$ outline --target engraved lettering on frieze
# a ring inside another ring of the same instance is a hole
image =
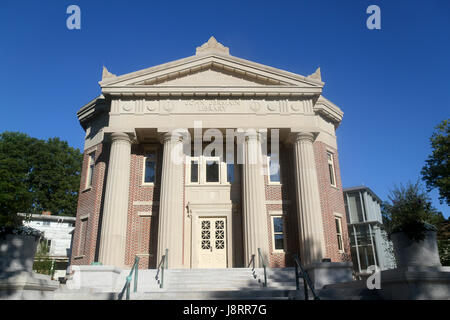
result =
[[[185,105],[187,106],[191,106],[196,108],[198,112],[226,112],[228,106],[232,106],[241,104],[239,100],[207,100],[203,99],[205,100],[189,100],[185,101]]]

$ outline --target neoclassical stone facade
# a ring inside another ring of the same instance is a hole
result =
[[[271,267],[292,266],[292,254],[298,253],[305,266],[328,258],[335,262],[350,261],[349,246],[335,132],[344,115],[338,107],[323,97],[320,69],[306,77],[231,56],[228,49],[211,37],[209,41],[198,48],[193,56],[120,76],[113,75],[105,67],[100,83],[102,94],[77,112],[80,123],[86,131],[84,159],[71,263],[77,265],[86,265],[94,262],[121,267],[131,266],[136,255],[140,257],[140,268],[156,268],[167,249],[170,268],[227,268],[248,266],[254,254],[259,265],[258,250]],[[220,147],[210,152],[211,142],[219,143]]]

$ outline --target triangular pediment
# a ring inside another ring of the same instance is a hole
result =
[[[275,85],[288,86],[315,87],[323,87],[323,82],[270,67],[257,64],[245,60],[230,56],[226,58],[213,55],[200,57],[195,56],[166,64],[120,76],[111,75],[99,82],[102,87],[113,86],[155,86],[159,85],[182,86],[222,86],[226,85],[247,86]]]
[[[226,65],[214,63],[208,63],[196,67],[183,70],[179,72],[164,75],[157,77],[150,78],[134,84],[134,85],[171,86],[250,86],[273,85],[289,85],[289,83],[271,78],[258,76],[258,74],[229,68]]]
[[[224,94],[249,94],[253,93],[264,94],[267,87],[272,95],[277,93],[290,94],[320,94],[324,84],[320,78],[320,72],[307,77],[239,58],[230,55],[228,49],[220,44],[212,37],[207,43],[197,48],[196,55],[120,76],[116,76],[104,68],[103,73],[103,79],[99,83],[104,94],[149,94],[158,94],[162,92],[166,94],[198,94],[202,92],[206,94],[213,94],[217,93]],[[174,91],[169,91],[172,87]]]

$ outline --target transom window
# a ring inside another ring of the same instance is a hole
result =
[[[284,219],[282,215],[273,215],[271,221],[272,219],[272,233],[273,251],[276,252],[284,252],[285,250],[285,238],[284,223]]]
[[[187,163],[186,169],[187,181],[188,184],[224,184],[233,183],[235,180],[235,167],[233,163],[226,163],[218,156],[214,156],[214,152],[211,157],[202,155],[194,157],[190,157]]]
[[[156,151],[149,151],[145,153],[144,164],[144,168],[143,183],[146,184],[151,184],[155,183],[156,177],[156,172],[157,156]]]
[[[336,186],[336,178],[334,164],[333,154],[329,152],[327,152],[328,169],[329,173],[330,184],[333,186]]]

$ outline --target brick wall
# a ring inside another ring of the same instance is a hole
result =
[[[157,162],[155,182],[153,185],[143,184],[145,150],[145,146],[141,145],[133,145],[131,153],[130,187],[128,210],[127,237],[125,263],[130,266],[134,263],[135,255],[140,257],[139,268],[156,268],[157,247],[158,219],[160,192],[160,187],[162,164],[162,146],[156,145],[150,147],[156,148]],[[150,200],[153,204],[149,204]]]
[[[350,250],[345,211],[340,171],[339,167],[338,154],[337,150],[321,142],[317,141],[314,144],[314,152],[316,164],[320,194],[320,199],[321,205],[327,257],[334,262],[351,261]],[[340,214],[342,225],[344,252],[340,253],[338,249],[337,236],[335,222],[335,213]],[[327,152],[333,153],[333,159],[336,176],[336,187],[332,186],[330,182],[328,164]]]
[[[102,210],[103,192],[105,185],[105,173],[107,169],[107,162],[109,158],[109,146],[99,144],[84,151],[80,185],[75,228],[73,239],[73,246],[71,256],[71,264],[78,265],[88,265],[97,260],[98,248],[99,226],[101,222],[100,214]],[[92,187],[88,189],[85,189],[89,163],[89,155],[94,153],[95,165],[93,172]]]

